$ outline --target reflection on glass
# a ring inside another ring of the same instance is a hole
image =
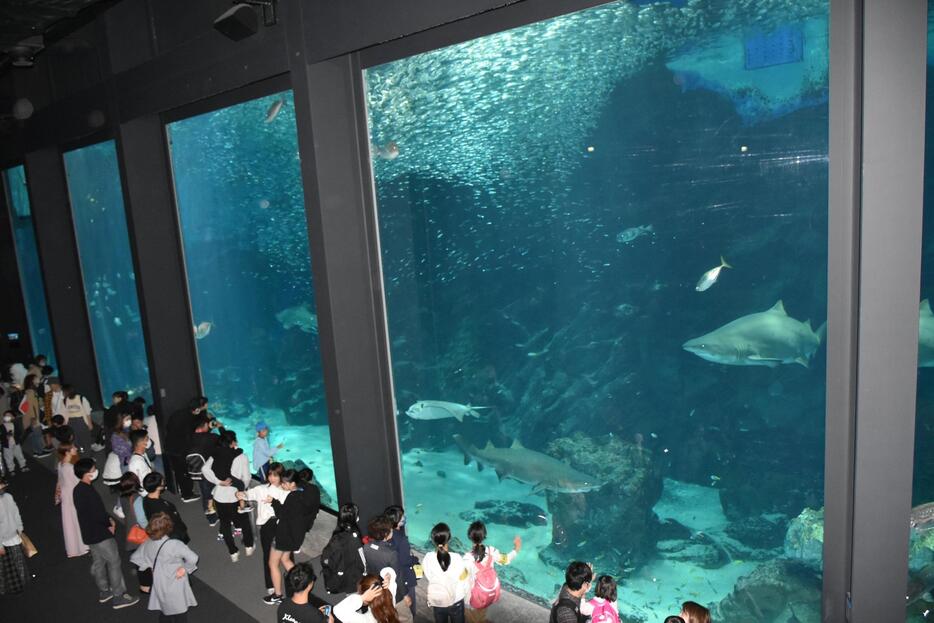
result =
[[[767,12],[701,0],[688,3],[618,2],[371,68],[366,79],[408,522],[412,543],[424,549],[432,524],[446,520],[464,544],[470,520],[487,521],[491,544],[508,549],[515,533],[525,540],[521,554],[500,576],[510,584],[544,600],[554,599],[569,560],[583,560],[621,580],[620,609],[631,620],[660,621],[690,599],[711,606],[716,621],[819,621],[823,525],[824,373],[823,324],[826,314],[828,2],[773,2]]]
[[[911,526],[909,548],[909,579],[906,595],[906,621],[917,623],[929,620],[933,608],[930,591],[934,590],[934,495],[934,438],[931,433],[934,428],[934,351],[934,318],[929,301],[934,295],[934,222],[934,196],[930,182],[934,177],[934,144],[929,135],[934,126],[931,120],[934,89],[931,70],[934,63],[934,0],[928,0],[927,92],[926,97],[925,187],[923,212],[921,283],[921,302],[919,306],[919,341],[915,444]]]
[[[204,390],[213,410],[227,427],[236,431],[240,445],[251,457],[256,425],[263,420],[270,428],[270,445],[285,444],[273,460],[304,463],[313,469],[322,489],[323,503],[336,509],[336,490],[320,356],[292,95],[288,91],[173,123],[169,127],[174,178],[184,244],[195,336]]]
[[[56,368],[54,348],[45,295],[45,289],[33,223],[24,166],[15,166],[3,172],[9,207],[21,284],[34,354],[44,354],[48,357],[49,365]]]
[[[107,401],[113,392],[122,390],[151,402],[150,380],[147,355],[143,336],[115,143],[109,141],[64,153],[64,160],[84,286],[103,398]]]

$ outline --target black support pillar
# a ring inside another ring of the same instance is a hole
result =
[[[38,248],[44,272],[49,316],[56,339],[56,350],[58,365],[63,382],[71,384],[96,407],[102,405],[102,400],[76,242],[63,160],[58,147],[49,147],[28,153],[25,158],[25,165]]]
[[[9,196],[3,187],[2,175],[0,178],[0,283],[5,284],[4,304],[0,306],[0,362],[23,362],[36,353],[31,342],[24,296],[20,276],[14,236],[12,210],[9,204]],[[10,334],[19,334],[19,341],[9,339]],[[55,353],[45,353],[51,357]]]
[[[120,124],[117,134],[118,151],[126,201],[128,229],[135,262],[139,303],[149,361],[154,400],[164,426],[166,418],[200,393],[199,373],[191,321],[183,254],[168,162],[165,131],[158,116],[150,115]]]
[[[306,66],[302,45],[301,21],[290,15],[290,55],[309,234],[330,426],[339,500],[358,503],[363,521],[392,503],[402,503],[401,472],[393,402],[374,201],[369,164],[362,75],[355,54]]]

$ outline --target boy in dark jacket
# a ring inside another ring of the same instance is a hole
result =
[[[398,592],[406,596],[404,600],[409,607],[414,617],[416,610],[416,588],[417,580],[413,565],[419,561],[411,553],[411,546],[405,531],[405,515],[403,507],[395,504],[386,508],[384,514],[394,524],[389,540],[397,552],[401,574],[398,578]]]
[[[364,556],[368,574],[378,575],[383,568],[390,567],[395,571],[397,580],[401,584],[403,576],[399,561],[399,555],[391,539],[393,531],[393,521],[384,515],[380,515],[370,520],[368,524],[368,541],[364,548]],[[410,623],[415,620],[408,605],[410,599],[404,590],[399,589],[396,593],[396,600],[395,607],[400,623]]]

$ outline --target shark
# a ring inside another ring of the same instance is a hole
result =
[[[276,314],[277,321],[287,330],[293,327],[297,327],[302,331],[307,333],[318,334],[318,321],[317,317],[310,309],[306,303],[301,305],[284,309]]]
[[[776,367],[781,364],[796,363],[806,367],[823,340],[825,333],[826,323],[820,326],[815,333],[809,321],[801,322],[791,317],[786,313],[783,303],[780,299],[775,305],[768,310],[743,316],[709,333],[685,342],[682,348],[708,361],[727,365]]]
[[[918,367],[934,367],[934,317],[929,300],[925,299],[921,301],[919,308],[919,330],[918,363]]]
[[[484,448],[478,448],[465,440],[461,435],[456,434],[452,437],[464,454],[464,462],[467,466],[474,459],[480,471],[486,466],[494,469],[500,481],[509,478],[533,486],[532,493],[539,493],[547,490],[562,493],[582,493],[594,491],[602,487],[605,483],[572,467],[565,463],[543,453],[525,448],[517,439],[507,448],[495,447],[488,441]]]

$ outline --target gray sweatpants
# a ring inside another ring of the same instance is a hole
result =
[[[2,451],[3,458],[10,473],[14,472],[14,459],[21,469],[26,466],[26,462],[20,444],[11,444],[12,448],[3,448]]]
[[[102,542],[88,545],[92,556],[91,574],[100,591],[103,592],[110,591],[116,599],[127,593],[125,582],[122,571],[121,560],[117,543],[113,537]]]

